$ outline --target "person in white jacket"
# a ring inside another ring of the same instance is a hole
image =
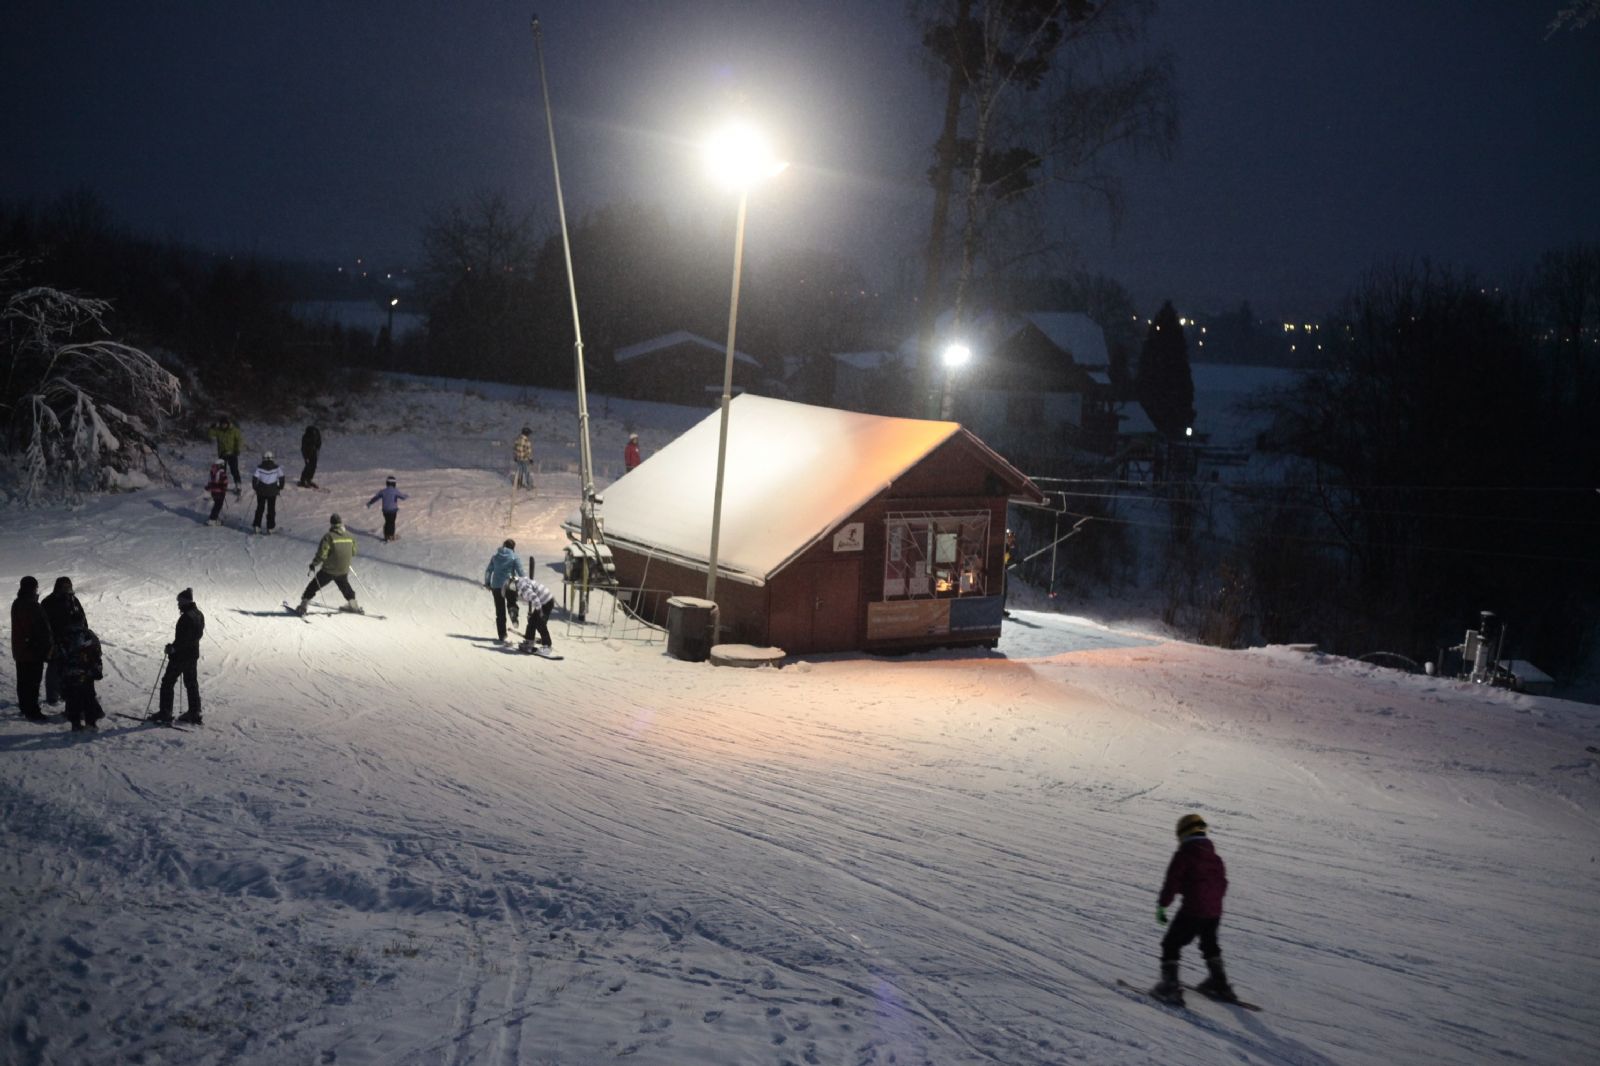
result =
[[[528,576],[518,576],[511,581],[510,586],[517,599],[528,606],[528,618],[522,649],[532,651],[536,632],[539,638],[539,646],[546,650],[552,649],[552,642],[547,623],[554,606],[554,594],[543,584]]]

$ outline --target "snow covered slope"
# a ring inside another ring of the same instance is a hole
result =
[[[725,670],[666,658],[660,645],[581,640],[556,616],[557,663],[499,651],[481,571],[493,547],[510,534],[551,586],[577,476],[549,470],[511,512],[502,455],[484,440],[531,420],[547,455],[570,437],[571,417],[462,396],[375,400],[361,424],[326,425],[321,494],[288,489],[273,539],[199,525],[198,490],[122,494],[70,511],[0,511],[0,581],[71,574],[107,652],[107,709],[142,713],[175,617],[174,593],[191,584],[209,621],[201,667],[207,726],[182,734],[109,718],[98,736],[24,722],[8,707],[0,732],[0,1062],[24,1064],[196,1063],[569,1064],[995,1063],[1208,1064],[1574,1063],[1600,1060],[1600,926],[1593,901],[1600,805],[1595,708],[1461,686],[1277,648],[1226,652],[1019,611],[996,653],[818,658],[772,670]],[[1155,895],[1179,813],[1202,810],[1232,878],[1221,939],[1236,985],[1264,1014],[1199,1001],[1184,1013],[1151,1006],[1113,986],[1155,978]],[[375,618],[285,615],[331,509],[358,531],[357,587]],[[361,506],[392,472],[407,493],[396,544],[378,542],[379,514]],[[299,427],[245,426],[249,438],[292,454]],[[595,453],[620,454],[623,426],[600,420]]]

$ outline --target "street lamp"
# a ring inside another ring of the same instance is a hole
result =
[[[950,381],[957,369],[970,361],[972,352],[965,344],[953,343],[946,347],[942,356],[945,372],[941,391],[940,420],[948,420],[952,417],[953,401],[950,389]]]
[[[399,298],[395,297],[389,300],[387,312],[387,333],[390,344],[393,344],[393,324],[394,310],[399,302]]]
[[[721,407],[719,437],[705,599],[715,602],[723,492],[734,359],[737,312],[742,265],[742,250],[749,188],[757,181],[780,173],[788,164],[777,159],[767,141],[753,127],[740,123],[727,126],[711,138],[707,145],[706,155],[709,168],[716,179],[738,192],[732,285]]]

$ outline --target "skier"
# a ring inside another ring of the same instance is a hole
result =
[[[511,581],[509,593],[527,605],[529,618],[520,650],[530,652],[535,650],[533,638],[537,632],[539,639],[539,646],[546,650],[552,649],[552,642],[547,623],[553,609],[554,595],[546,586],[529,576],[518,576]]]
[[[207,434],[216,441],[218,457],[226,462],[232,478],[236,498],[242,496],[242,478],[238,464],[238,457],[242,448],[243,440],[241,431],[225,413],[212,425]]]
[[[18,702],[21,716],[31,721],[42,721],[46,718],[39,707],[39,694],[46,663],[50,656],[52,641],[49,620],[39,601],[37,579],[31,575],[21,578],[17,595],[11,607],[12,650],[17,672]]]
[[[398,539],[395,527],[398,511],[398,501],[410,498],[397,489],[397,482],[395,476],[389,476],[384,487],[367,502],[366,506],[370,508],[374,502],[382,501],[382,512],[384,519],[383,541],[388,542]]]
[[[211,464],[209,478],[206,488],[212,499],[212,508],[207,521],[208,525],[216,526],[221,524],[221,514],[229,484],[228,470],[224,461],[219,458]]]
[[[74,593],[71,578],[61,575],[55,581],[52,592],[42,600],[41,605],[47,618],[53,641],[52,650],[46,666],[45,681],[46,704],[54,705],[61,700],[61,682],[66,653],[66,637],[75,628],[87,628],[86,616]]]
[[[1152,996],[1172,1005],[1183,1006],[1183,989],[1178,976],[1180,950],[1197,936],[1209,976],[1195,989],[1215,999],[1233,1002],[1236,998],[1226,976],[1217,937],[1227,883],[1225,866],[1207,836],[1207,824],[1199,814],[1187,813],[1178,820],[1176,828],[1179,846],[1170,862],[1158,897],[1157,922],[1168,925],[1167,908],[1179,894],[1184,900],[1161,943],[1161,980],[1149,991]]]
[[[198,726],[202,724],[201,703],[197,675],[199,644],[205,625],[204,615],[195,604],[192,589],[186,588],[177,595],[179,614],[173,642],[166,646],[167,665],[161,680],[159,710],[148,720],[161,724],[170,724],[173,720],[174,689],[179,676],[183,679],[187,697],[187,710],[177,721]]]
[[[336,583],[346,600],[344,611],[355,613],[365,613],[358,603],[349,579],[356,548],[355,540],[346,530],[338,513],[333,513],[329,520],[330,528],[321,539],[316,555],[309,568],[313,576],[303,593],[301,603],[293,610],[296,615],[304,616],[312,599],[322,587],[331,581]]]
[[[81,625],[70,630],[66,638],[62,676],[62,690],[65,701],[65,713],[73,731],[96,730],[98,721],[105,716],[95,690],[95,682],[103,677],[100,641],[91,629]]]
[[[532,458],[531,427],[524,426],[514,443],[513,454],[517,469],[513,486],[532,491],[533,487],[530,470],[530,465]]]
[[[525,576],[522,564],[515,552],[515,541],[508,537],[491,558],[486,567],[484,578],[484,587],[492,592],[496,610],[497,642],[504,644],[506,639],[506,621],[508,606],[506,587],[513,578]],[[516,610],[514,597],[509,602],[509,609],[515,625]]]
[[[318,427],[314,424],[307,426],[302,436],[301,449],[304,462],[304,466],[298,482],[299,486],[305,488],[318,488],[314,481],[320,449],[322,445],[322,436]]]
[[[254,471],[252,482],[257,501],[252,527],[252,533],[260,533],[263,511],[266,515],[266,532],[270,535],[275,531],[275,501],[284,484],[284,474],[282,469],[275,461],[273,452],[268,450],[263,453],[262,463]]]
[[[638,466],[642,460],[638,440],[638,433],[629,433],[628,442],[625,447],[624,454],[625,472],[630,472]]]

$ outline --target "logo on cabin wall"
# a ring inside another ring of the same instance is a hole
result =
[[[837,530],[833,539],[833,548],[834,552],[855,551],[862,551],[864,539],[864,523],[858,522],[844,525]]]

